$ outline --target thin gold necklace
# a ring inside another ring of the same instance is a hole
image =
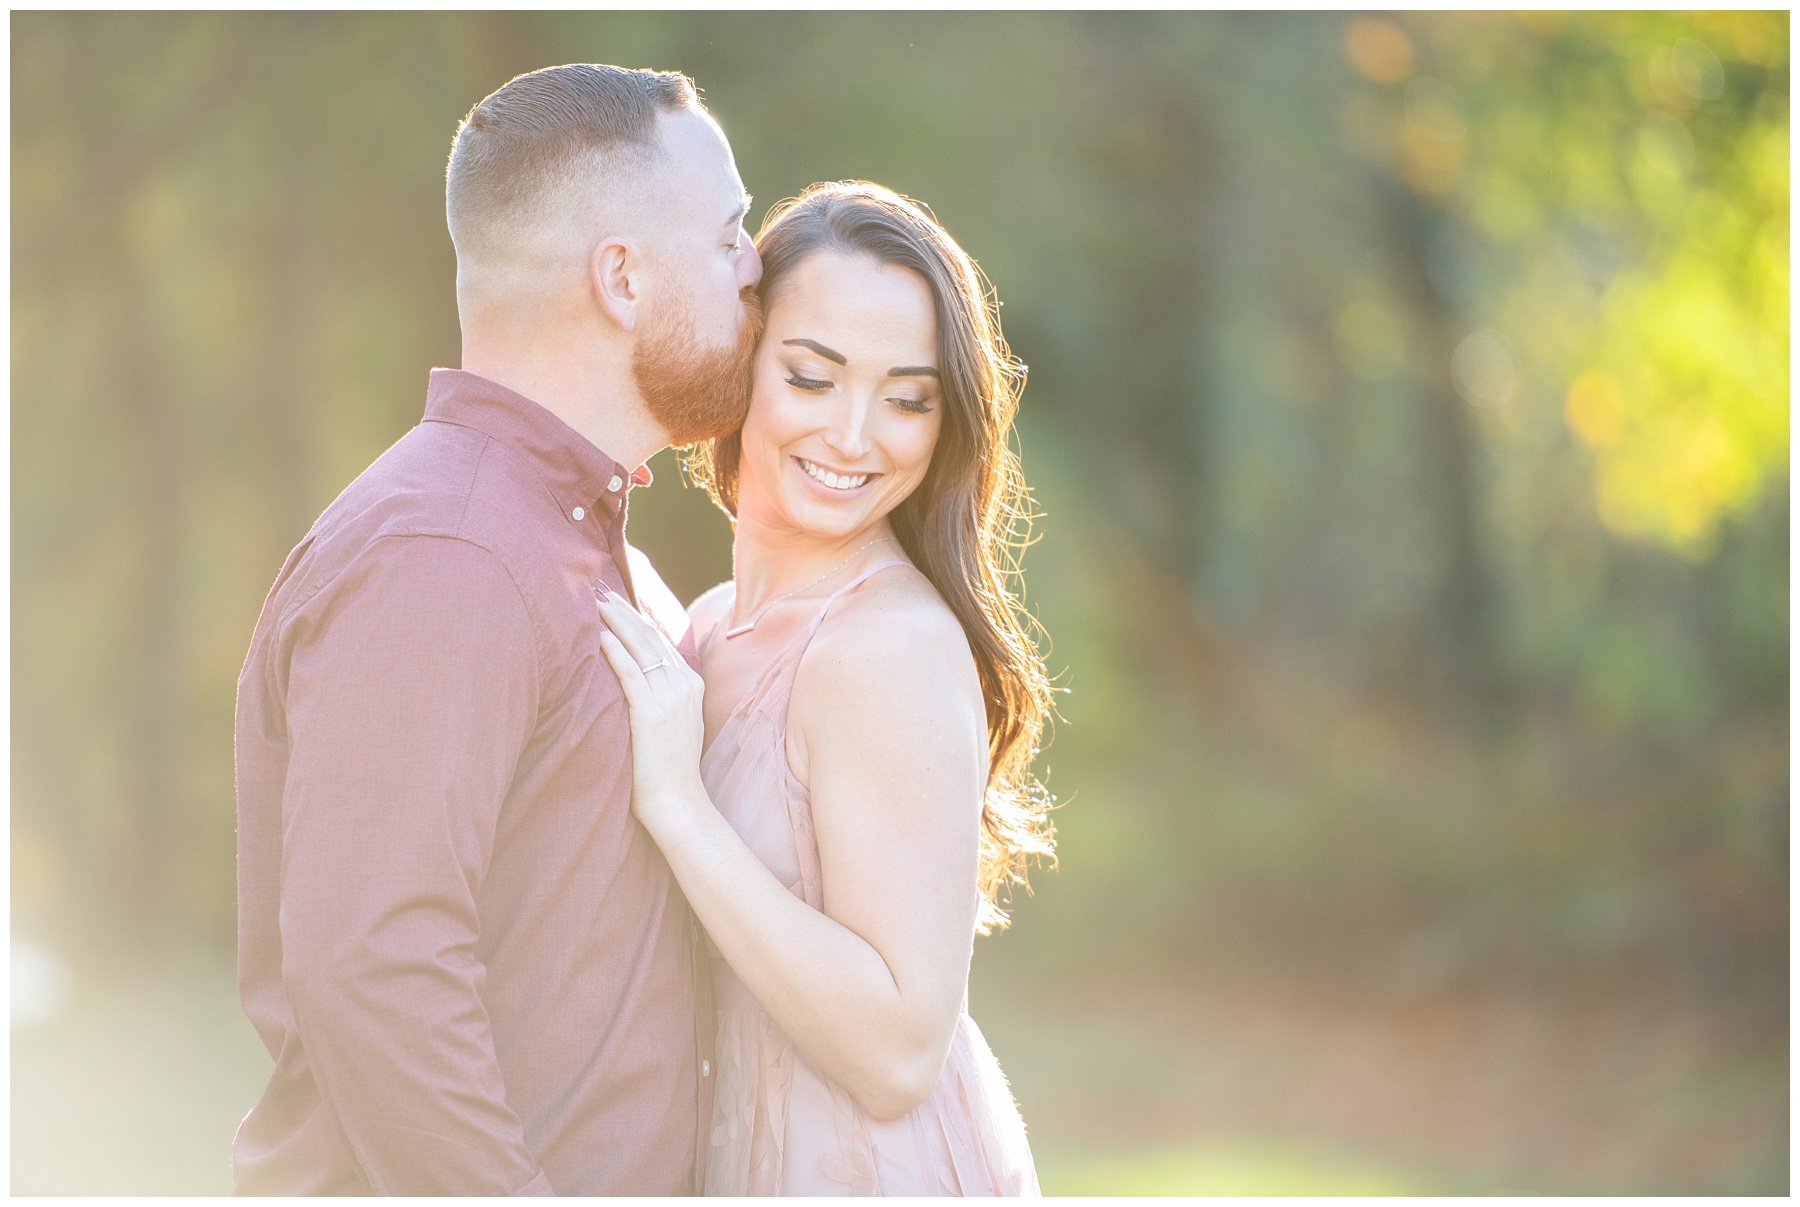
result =
[[[824,582],[846,566],[860,553],[873,545],[895,539],[890,536],[883,536],[867,542],[851,552],[846,558],[815,580],[777,596],[764,605],[751,620],[726,630],[725,637],[731,639],[752,631],[758,623],[774,605],[784,599]],[[732,606],[735,613],[735,593]]]

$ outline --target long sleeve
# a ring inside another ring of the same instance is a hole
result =
[[[381,1194],[554,1194],[509,1103],[482,994],[485,970],[477,955],[480,895],[514,774],[537,717],[540,671],[532,621],[517,585],[493,555],[471,542],[443,537],[393,537],[380,541],[281,619],[276,669],[285,703],[291,754],[283,793],[280,928],[283,980],[307,1063],[368,1185]]]

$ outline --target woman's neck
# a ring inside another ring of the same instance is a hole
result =
[[[736,622],[746,622],[785,594],[796,598],[810,594],[814,584],[822,592],[832,590],[853,575],[862,563],[901,555],[900,546],[885,518],[844,537],[824,537],[787,530],[776,531],[740,518],[733,544]]]

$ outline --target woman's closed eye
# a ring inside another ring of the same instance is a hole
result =
[[[922,398],[896,397],[887,400],[901,410],[910,414],[930,414],[934,408],[932,398]]]
[[[787,383],[798,389],[810,392],[821,392],[831,388],[833,383],[829,380],[809,377],[798,370],[792,370],[786,379]]]

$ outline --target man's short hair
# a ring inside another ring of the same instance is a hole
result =
[[[474,106],[459,126],[448,163],[446,186],[447,220],[460,258],[505,250],[550,216],[545,209],[567,199],[565,187],[601,157],[624,151],[632,166],[645,167],[659,154],[656,115],[688,108],[704,112],[694,82],[682,73],[627,69],[603,64],[568,64],[519,75]]]

